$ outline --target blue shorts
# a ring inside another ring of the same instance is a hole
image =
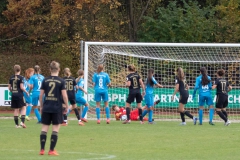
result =
[[[154,106],[154,96],[151,94],[146,94],[144,98],[146,104],[148,108],[149,108]]]
[[[32,105],[34,106],[38,106],[39,99],[39,95],[34,95],[33,93],[32,98]]]
[[[83,105],[84,105],[88,102],[82,97],[76,97],[76,101],[78,105],[78,106]]]
[[[213,104],[213,100],[211,96],[199,96],[199,106],[204,106],[205,105],[205,101],[208,106],[214,105]]]
[[[101,102],[101,99],[105,102],[109,101],[108,100],[108,92],[107,91],[103,92],[96,92],[95,90],[95,94],[94,99],[96,102]]]
[[[32,95],[27,96],[25,92],[24,94],[24,98],[26,103],[27,104],[31,105],[32,103]]]

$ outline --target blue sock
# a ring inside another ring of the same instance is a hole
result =
[[[100,108],[97,107],[96,109],[96,113],[97,119],[98,121],[100,118]]]
[[[110,117],[110,111],[108,105],[106,108],[105,106],[106,118],[109,119]]]
[[[201,109],[199,109],[199,123],[202,124],[203,116],[203,110]]]
[[[210,108],[209,111],[209,121],[212,122],[214,114],[214,108]]]
[[[144,110],[142,114],[142,118],[143,117],[148,113],[148,110]]]
[[[70,113],[71,111],[70,108],[66,114],[68,116]]]
[[[82,115],[81,117],[84,118],[88,110],[88,107],[86,105],[83,110]]]
[[[34,111],[36,118],[37,116],[38,122],[41,122],[41,116],[37,107],[36,109],[35,107]]]
[[[151,122],[152,122],[153,112],[153,110],[149,110],[149,117],[148,121]]]
[[[27,106],[26,115],[27,116],[29,116],[31,112],[32,106]]]

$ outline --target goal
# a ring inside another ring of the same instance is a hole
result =
[[[226,78],[230,83],[234,89],[229,94],[229,102],[228,109],[230,120],[240,120],[240,93],[239,89],[240,63],[240,44],[218,44],[196,43],[140,43],[106,42],[85,42],[84,67],[84,71],[85,89],[88,90],[88,95],[84,95],[91,107],[88,117],[95,118],[95,111],[94,92],[92,84],[92,77],[99,64],[104,64],[105,71],[110,75],[112,86],[109,90],[109,108],[114,104],[124,108],[128,92],[128,88],[125,87],[125,81],[127,73],[127,65],[134,64],[138,73],[139,73],[144,82],[146,78],[148,69],[153,68],[155,71],[155,79],[165,87],[163,88],[155,88],[154,93],[154,99],[156,100],[160,99],[161,102],[154,107],[154,119],[169,120],[174,120],[181,119],[177,110],[178,104],[178,99],[179,95],[176,95],[173,102],[171,102],[171,96],[174,90],[176,73],[177,67],[182,67],[184,70],[187,82],[190,87],[190,96],[188,100],[188,104],[184,107],[198,117],[198,97],[193,101],[191,98],[196,77],[201,73],[199,71],[200,67],[206,67],[208,75],[212,78],[213,82],[216,78],[216,71],[221,68],[226,69]],[[204,116],[204,120],[208,121],[208,107],[205,105]],[[216,101],[215,91],[212,91],[214,102]],[[220,120],[218,116],[215,113],[214,120]],[[136,108],[136,103],[132,103],[132,108]],[[106,118],[104,114],[101,114],[102,118]],[[141,105],[145,105],[144,100]],[[105,110],[103,106],[101,110]]]

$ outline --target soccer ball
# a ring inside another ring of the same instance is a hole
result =
[[[123,121],[127,120],[127,115],[122,115],[121,117],[121,121]]]

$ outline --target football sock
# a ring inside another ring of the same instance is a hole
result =
[[[58,132],[53,131],[51,137],[50,150],[52,150],[53,151],[56,145],[58,137]]]
[[[34,111],[36,118],[37,116],[38,122],[41,122],[41,116],[37,107],[36,109],[35,107]]]
[[[126,107],[126,110],[127,120],[130,120],[130,107]]]
[[[41,131],[40,138],[41,151],[43,149],[44,150],[45,149],[45,145],[47,137],[47,132]]]
[[[228,114],[227,113],[225,110],[222,110],[222,113],[226,116],[224,117],[228,118]]]
[[[149,111],[145,109],[142,114],[142,117],[145,117],[148,112]]]
[[[193,116],[188,112],[190,111],[184,111],[184,114],[190,118],[193,119]]]
[[[84,118],[89,108],[87,107],[89,106],[85,106],[83,110],[82,115],[81,117]]]
[[[20,125],[18,123],[18,116],[14,116],[14,120],[16,125]]]
[[[138,108],[139,117],[140,121],[143,121],[142,110],[141,108]]]
[[[27,106],[26,115],[27,116],[29,116],[31,112],[32,106],[28,105],[30,106]]]
[[[74,108],[74,111],[76,116],[78,120],[80,120],[80,116],[77,108]]]
[[[198,114],[199,112],[199,123],[202,124],[203,116],[203,110],[201,109],[200,108]]]
[[[153,110],[149,110],[149,120],[147,121],[152,122]]]
[[[70,114],[71,110],[69,108],[68,111],[66,114],[68,116]]]
[[[185,122],[185,114],[181,112],[180,113],[180,114],[182,122]]]
[[[210,108],[209,111],[209,121],[212,122],[214,114],[214,108]]]
[[[106,114],[106,118],[109,119],[110,117],[110,111],[108,106],[106,106],[105,109]]]
[[[100,118],[100,108],[98,107],[96,107],[96,112],[97,120],[101,119]]]
[[[21,115],[21,122],[24,123],[25,123],[25,115]]]
[[[63,114],[63,119],[66,124],[67,122],[67,115],[65,114]]]
[[[227,122],[227,119],[224,114],[220,111],[216,111],[216,112],[219,116],[220,117],[226,122]]]

